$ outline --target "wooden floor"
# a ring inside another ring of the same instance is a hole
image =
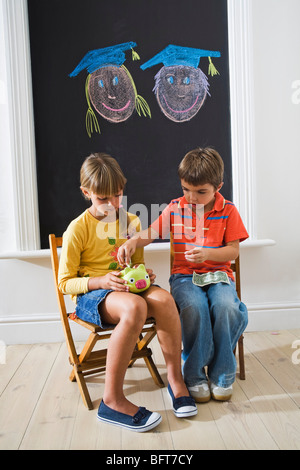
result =
[[[0,365],[0,449],[68,449],[145,450],[240,449],[300,449],[300,340],[300,329],[292,331],[245,333],[246,381],[235,380],[232,401],[222,403],[213,401],[198,406],[198,415],[190,419],[178,419],[173,415],[166,389],[157,389],[142,360],[127,372],[125,382],[126,395],[137,404],[159,412],[163,418],[162,422],[152,433],[133,433],[98,421],[96,415],[104,385],[104,374],[90,377],[88,386],[96,409],[89,411],[84,407],[76,384],[68,380],[70,369],[64,344],[15,345],[7,347],[5,364]],[[156,341],[152,348],[163,379],[166,380],[166,371],[158,343]]]

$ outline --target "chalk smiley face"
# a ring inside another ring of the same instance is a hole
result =
[[[139,116],[147,116],[151,117],[151,112],[147,102],[142,96],[138,94],[134,81],[129,71],[124,64],[126,59],[125,52],[131,50],[132,60],[140,60],[138,53],[132,49],[138,45],[134,42],[129,42],[103,48],[88,51],[76,67],[68,76],[75,77],[85,69],[88,73],[85,83],[85,94],[88,107],[85,120],[86,128],[88,136],[91,137],[93,132],[100,133],[100,127],[93,108],[104,118],[113,123],[117,123],[125,121],[132,115],[135,109]]]
[[[211,57],[220,57],[220,52],[170,44],[139,67],[144,70],[162,63],[164,65],[155,76],[155,85],[153,90],[160,108],[167,118],[178,123],[188,121],[196,115],[202,106],[207,95],[210,95],[208,78],[199,67],[201,57],[208,57],[209,63],[209,68],[208,73],[212,75],[219,74],[212,62]]]
[[[202,106],[207,95],[207,82],[206,77],[201,70],[193,67],[185,66],[164,66],[156,77],[155,93],[159,105],[163,113],[170,119],[176,122],[182,122],[187,121],[195,116]]]
[[[88,90],[91,101],[94,107],[101,116],[111,122],[121,122],[127,120],[132,114],[135,108],[135,94],[133,86],[130,79],[125,71],[122,67],[114,66],[105,66],[92,73],[89,81]]]

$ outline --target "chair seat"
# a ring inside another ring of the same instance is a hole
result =
[[[76,316],[75,312],[73,312],[67,314],[69,319],[95,333],[103,332],[108,331],[114,329],[115,325],[110,325],[106,327],[102,327],[93,323],[83,320]],[[155,319],[151,317],[146,319],[145,324],[146,325],[150,325],[155,323]]]

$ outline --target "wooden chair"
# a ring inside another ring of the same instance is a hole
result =
[[[86,375],[94,374],[105,370],[106,362],[107,349],[93,351],[95,344],[100,340],[106,339],[110,338],[114,327],[106,328],[102,328],[92,323],[87,322],[80,319],[73,313],[67,313],[64,296],[58,288],[58,271],[59,265],[58,250],[62,245],[62,237],[57,237],[53,234],[49,234],[49,241],[53,274],[55,287],[62,324],[69,355],[69,360],[72,367],[72,372],[70,376],[71,382],[76,380],[84,403],[87,408],[91,410],[93,406],[85,380]],[[155,383],[160,387],[164,387],[164,383],[152,359],[152,352],[148,345],[156,335],[155,322],[153,318],[147,320],[141,333],[139,339],[133,352],[129,367],[139,358],[143,358]],[[81,352],[78,354],[75,346],[69,321],[71,320],[88,329],[90,334]]]
[[[239,370],[239,376],[241,380],[245,380],[246,376],[245,375],[245,371],[244,350],[244,345],[243,343],[244,337],[242,333],[238,341],[238,348]],[[241,300],[241,289],[240,268],[240,258],[239,256],[236,260],[231,263],[231,268],[233,271],[235,275],[235,281],[237,294],[240,300]],[[235,351],[236,353],[236,347],[235,349],[234,353]]]
[[[244,348],[243,340],[244,338],[243,333],[239,339],[237,344],[238,348],[239,370],[239,376],[241,380],[245,380],[246,377],[245,374]],[[241,301],[241,290],[240,267],[240,256],[236,260],[231,262],[231,269],[233,270],[235,277],[236,290],[239,298]],[[172,270],[174,258],[172,246],[171,242],[170,259],[170,265]],[[236,347],[233,353],[236,354]]]

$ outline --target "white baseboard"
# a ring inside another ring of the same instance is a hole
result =
[[[51,315],[34,315],[25,317],[15,316],[10,318],[0,319],[0,341],[4,341],[5,345],[16,344],[24,344],[47,343],[63,342],[65,340],[62,325],[58,314]],[[83,341],[87,339],[89,332],[75,323],[71,321],[71,327],[73,335],[75,341]]]
[[[247,304],[249,320],[247,331],[254,331],[279,330],[300,328],[300,302],[291,302],[287,301],[283,303]]]
[[[58,314],[50,314],[40,315],[39,314],[28,316],[13,316],[0,319],[0,340],[7,345],[12,344],[23,344],[46,343],[60,342],[64,341],[63,329]],[[273,331],[287,329],[294,329],[300,327],[300,303],[290,302],[280,303],[247,304],[249,315],[249,323],[246,331]],[[75,341],[84,341],[88,335],[88,331],[71,321],[71,326]]]

